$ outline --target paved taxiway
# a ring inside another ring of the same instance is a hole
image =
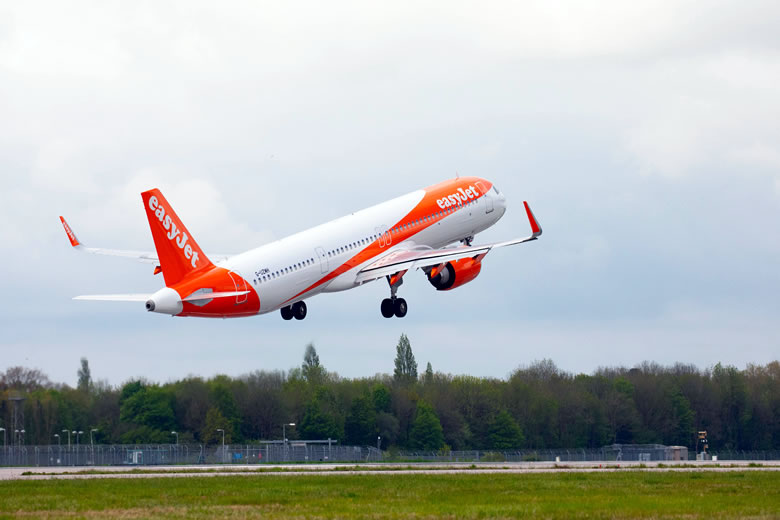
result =
[[[36,467],[0,468],[0,480],[83,479],[108,478],[149,478],[204,477],[254,475],[278,476],[283,475],[363,475],[367,474],[388,475],[432,474],[515,474],[563,472],[644,471],[713,471],[717,472],[734,471],[780,471],[780,461],[742,461],[690,462],[570,462],[562,463],[540,462],[470,463],[413,463],[339,464],[284,465],[137,466],[75,467]]]

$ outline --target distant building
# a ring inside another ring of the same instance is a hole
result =
[[[624,461],[688,461],[688,448],[684,446],[668,446],[657,444],[614,444],[603,448],[607,460]]]

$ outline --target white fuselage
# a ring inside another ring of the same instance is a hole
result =
[[[377,259],[373,256],[362,260],[357,254],[378,241],[384,253],[397,249],[428,248],[440,248],[476,234],[495,224],[505,213],[505,198],[495,189],[491,189],[450,214],[431,219],[416,232],[414,222],[403,222],[426,196],[425,190],[419,190],[295,234],[227,259],[218,265],[239,275],[254,287],[260,298],[260,314],[267,313],[323,292],[334,292],[358,287],[357,272]],[[406,233],[387,232],[398,226],[404,227]],[[345,271],[330,279],[326,279],[336,270]],[[429,212],[435,212],[438,208],[435,204]],[[394,241],[396,237],[403,239],[399,242]]]

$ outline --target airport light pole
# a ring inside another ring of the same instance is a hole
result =
[[[179,436],[177,432],[175,431],[171,431],[171,435],[175,436],[174,457],[177,463],[178,463],[178,450]]]
[[[66,430],[64,429],[61,431],[68,434],[68,447],[72,446],[71,445],[71,443],[70,430]]]
[[[381,443],[381,436],[378,436],[377,439],[377,450],[380,451],[381,451],[381,447],[380,449]]]
[[[79,441],[80,435],[81,435],[85,432],[81,431],[74,431],[73,433],[77,434],[76,435],[76,442],[77,446],[79,445]]]
[[[215,430],[222,433],[222,452],[223,464],[225,461],[225,433],[224,429],[219,429]]]
[[[294,427],[295,425],[295,423],[286,423],[284,424],[283,425],[283,442],[286,446],[287,443],[286,432],[286,426],[290,426]]]
[[[93,466],[95,462],[94,448],[93,437],[93,433],[98,431],[98,429],[94,428],[90,430],[90,446],[91,462]]]
[[[60,464],[62,456],[61,455],[61,438],[59,434],[54,434],[54,437],[56,437],[58,441],[58,453],[57,464]]]
[[[296,423],[284,423],[283,426],[283,442],[284,454],[285,462],[288,458],[287,444],[286,431],[286,426],[290,426],[294,427]]]

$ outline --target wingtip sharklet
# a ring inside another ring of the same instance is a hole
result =
[[[70,242],[73,247],[78,247],[82,245],[68,224],[63,216],[59,216],[59,217],[67,235]]]
[[[529,205],[527,201],[523,201],[525,208],[532,230],[532,236],[535,238],[542,235],[542,229],[538,222]]]

